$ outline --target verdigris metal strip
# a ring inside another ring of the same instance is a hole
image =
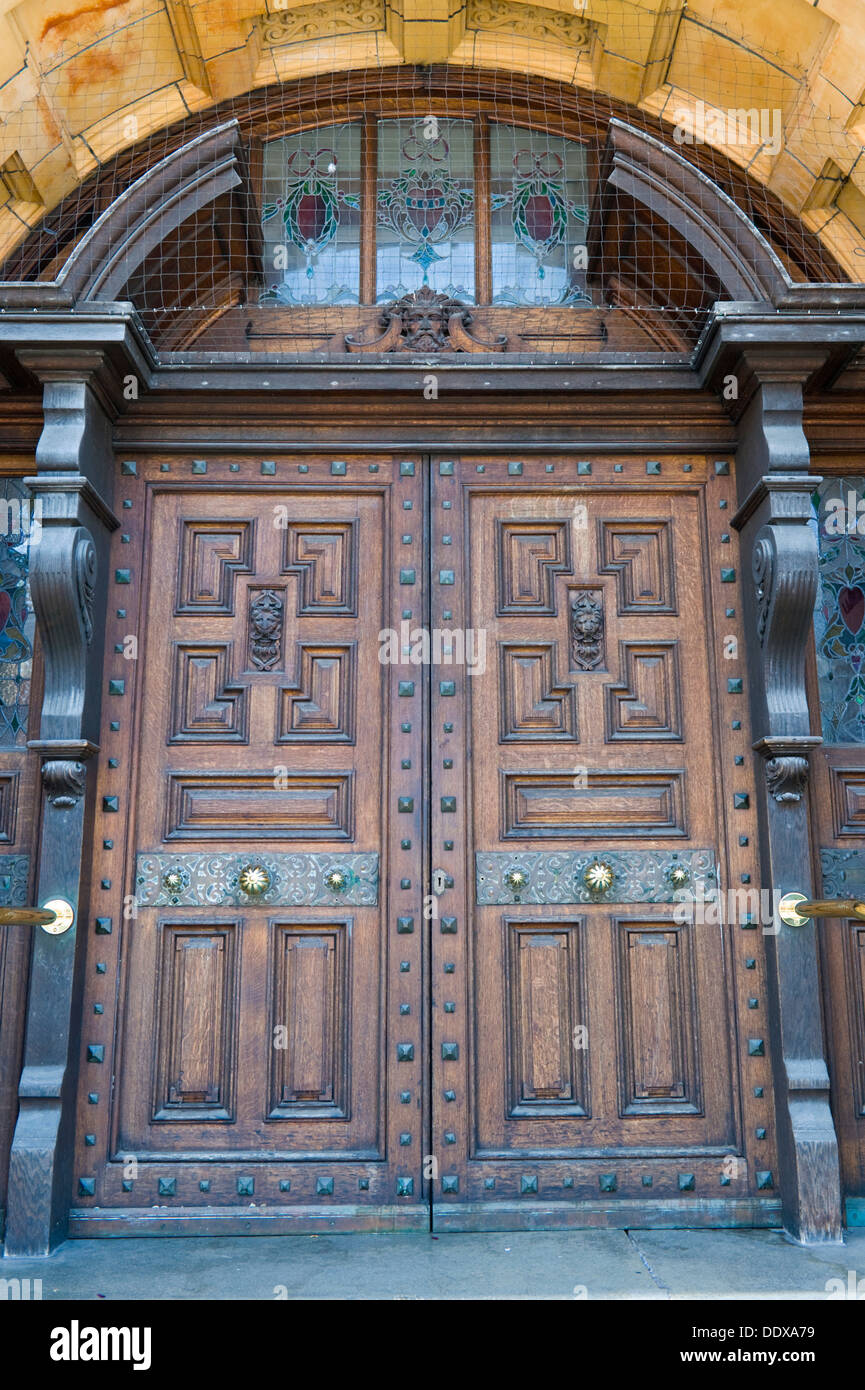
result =
[[[717,896],[717,871],[713,850],[600,852],[480,852],[476,854],[476,892],[478,905],[532,904],[673,902],[687,895],[709,899]]]
[[[24,906],[28,904],[29,864],[29,856],[5,854],[0,856],[0,906]]]
[[[820,852],[822,876],[822,896],[826,898],[841,898],[865,896],[865,852],[858,850],[848,850],[829,848],[822,848]]]
[[[140,906],[241,906],[256,905],[304,907],[317,906],[376,906],[378,899],[379,861],[378,853],[273,853],[268,855],[195,853],[170,854],[140,852],[136,858],[136,897]]]

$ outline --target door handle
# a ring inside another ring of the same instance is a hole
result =
[[[73,923],[75,914],[71,904],[61,898],[55,898],[45,903],[42,908],[8,907],[0,908],[0,926],[15,925],[41,926],[48,933],[54,935],[63,934]]]
[[[783,895],[778,905],[778,913],[787,926],[803,926],[812,918],[825,917],[839,918],[854,917],[865,920],[865,902],[856,899],[810,900],[803,894],[794,892]]]

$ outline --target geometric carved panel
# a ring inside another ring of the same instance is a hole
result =
[[[233,841],[240,839],[315,839],[344,840],[352,838],[352,772],[284,772],[277,773],[169,773],[166,803],[166,839],[188,838]]]
[[[9,844],[14,843],[16,830],[16,817],[18,794],[19,773],[16,771],[0,773],[0,843]]]
[[[500,741],[577,741],[576,725],[575,692],[572,684],[561,684],[556,681],[557,663],[557,642],[527,644],[500,643]]]
[[[355,678],[355,644],[332,645],[296,643],[295,682],[279,688],[277,743],[310,740],[317,742],[354,742]]]
[[[621,683],[606,686],[606,742],[638,740],[682,740],[677,642],[622,642],[619,643]]]
[[[155,1044],[155,1087],[153,1120],[232,1120],[234,1080],[234,1024],[238,988],[236,939],[237,923],[189,924],[162,924],[161,929],[161,956],[157,983],[159,1004]]]
[[[556,615],[555,577],[558,573],[571,573],[570,540],[570,523],[566,520],[536,521],[497,521],[498,580],[497,615]]]
[[[233,643],[176,643],[170,742],[247,742],[247,689],[229,681]]]
[[[623,615],[677,612],[670,526],[666,520],[599,520],[598,527],[599,573],[616,575],[617,590],[617,613]]]
[[[234,614],[234,577],[239,573],[251,573],[253,565],[254,522],[250,521],[188,520],[183,522],[179,557],[176,614]]]
[[[621,1115],[701,1113],[698,1058],[696,992],[690,927],[665,922],[621,920],[616,924],[618,944],[617,975],[620,1030],[618,1067],[620,1111]]]
[[[512,1118],[560,1115],[587,1115],[589,1111],[586,1048],[577,1046],[576,1027],[587,1024],[584,993],[581,922],[517,922],[506,919],[507,963],[505,1022],[507,1033],[508,1113]]]
[[[644,835],[682,836],[686,834],[682,771],[647,771],[622,769],[584,772],[579,775],[546,771],[502,771],[502,834],[504,838],[543,838],[626,837]]]
[[[860,837],[865,835],[865,769],[830,766],[834,835],[838,835]]]
[[[294,1118],[339,1119],[347,1116],[349,1091],[349,983],[348,957],[349,923],[280,923],[275,924],[275,947],[274,1012],[269,1035],[272,1040],[270,1118]]]
[[[282,573],[297,575],[298,581],[297,615],[357,616],[357,553],[355,521],[321,522],[304,521],[291,523],[286,528]]]

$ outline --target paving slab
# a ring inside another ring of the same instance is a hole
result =
[[[42,1279],[42,1299],[84,1301],[164,1300],[575,1299],[789,1298],[826,1300],[828,1278],[847,1280],[850,1269],[865,1277],[865,1231],[850,1232],[846,1246],[802,1249],[775,1231],[589,1231],[429,1235],[425,1233],[342,1234],[319,1236],[81,1240],[67,1242],[47,1260],[5,1259],[0,1263],[0,1279]]]

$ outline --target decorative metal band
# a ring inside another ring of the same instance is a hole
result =
[[[28,905],[29,863],[29,855],[0,855],[0,907],[23,906]]]
[[[376,906],[378,899],[379,861],[378,853],[274,853],[264,856],[246,854],[144,853],[138,854],[136,868],[136,897],[140,906],[241,906],[256,905],[305,907],[316,906]]]
[[[824,897],[835,898],[847,898],[853,896],[865,896],[865,852],[858,850],[848,850],[829,848],[822,848],[820,852],[822,876],[822,891]]]
[[[478,904],[531,904],[673,902],[685,892],[708,900],[717,894],[717,870],[712,849],[670,852],[644,851],[610,852],[493,852],[476,854],[476,892]]]

